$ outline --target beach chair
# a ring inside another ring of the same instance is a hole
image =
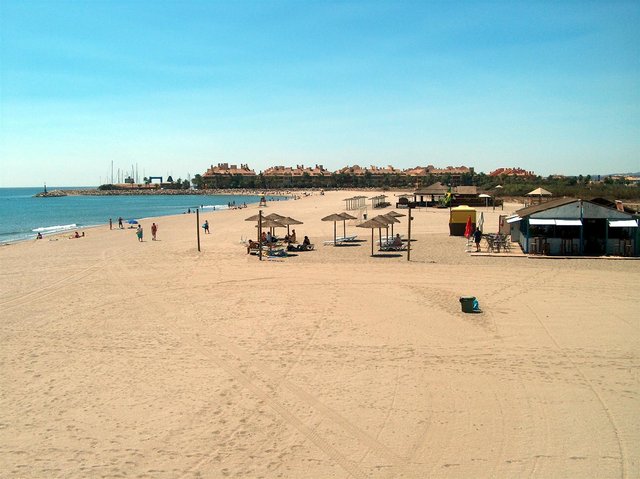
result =
[[[407,249],[406,245],[398,245],[389,244],[385,245],[381,245],[379,249],[381,251],[406,251]]]
[[[351,236],[337,237],[335,243],[335,244],[339,244],[347,242],[352,242],[356,240],[357,236],[358,235],[353,235]],[[330,245],[334,244],[334,240],[326,240],[328,241],[324,241],[324,245]]]

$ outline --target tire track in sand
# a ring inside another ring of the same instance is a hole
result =
[[[118,256],[114,253],[112,256],[107,256],[106,252],[103,251],[102,258],[93,264],[83,269],[52,282],[46,285],[13,298],[4,301],[0,301],[0,305],[6,311],[20,306],[29,301],[36,296],[40,299],[48,296],[68,286],[73,284],[78,280],[83,279],[93,274],[101,269],[107,261]]]
[[[232,343],[215,340],[216,348],[207,348],[197,340],[185,334],[172,324],[164,323],[165,328],[174,336],[190,346],[201,355],[205,357],[218,367],[225,371],[256,397],[261,400],[274,411],[288,424],[296,429],[352,477],[359,479],[367,479],[369,475],[360,469],[358,465],[346,457],[335,447],[297,417],[273,395],[257,384],[244,372],[224,356],[230,356]],[[115,284],[127,285],[126,288],[130,293],[132,289],[137,289],[135,281],[124,281],[130,273],[119,260],[111,264],[109,274],[121,278]],[[168,305],[162,303],[156,305],[159,313],[169,313]],[[254,369],[261,369],[254,365]]]
[[[621,479],[625,479],[628,477],[626,460],[626,449],[621,439],[618,425],[615,420],[604,400],[592,383],[582,370],[564,350],[559,344],[555,338],[536,312],[528,303],[525,304],[532,313],[560,354],[569,362],[582,378],[599,402],[612,428],[617,444],[620,456]]]

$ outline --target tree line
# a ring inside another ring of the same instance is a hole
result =
[[[554,196],[565,196],[589,198],[598,197],[621,199],[640,199],[640,184],[633,185],[622,178],[605,177],[601,182],[588,175],[559,177],[555,176],[541,177],[490,176],[484,173],[466,173],[454,176],[450,174],[435,175],[431,174],[419,177],[396,174],[374,175],[366,171],[364,175],[344,173],[336,173],[326,176],[312,176],[305,172],[303,175],[294,177],[255,175],[248,176],[238,175],[219,175],[207,177],[198,174],[190,181],[179,178],[175,181],[170,177],[158,187],[165,189],[188,189],[192,187],[198,189],[303,189],[320,188],[324,189],[345,188],[355,188],[403,189],[410,191],[425,187],[437,182],[452,186],[477,186],[479,190],[497,196],[522,196],[539,186],[552,192]],[[117,185],[102,185],[98,189],[107,190],[119,189]],[[145,177],[145,184],[149,185],[150,181]]]

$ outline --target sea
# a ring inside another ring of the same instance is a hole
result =
[[[230,204],[239,206],[244,204],[259,203],[261,195],[138,195],[42,197],[34,197],[42,188],[24,188],[0,188],[0,244],[34,239],[39,232],[44,236],[77,229],[108,224],[110,217],[117,226],[117,217],[121,217],[126,221],[154,217],[180,214],[200,208],[203,212],[226,210]],[[85,189],[90,187],[48,187],[48,191]],[[287,197],[269,196],[266,201],[285,200]]]

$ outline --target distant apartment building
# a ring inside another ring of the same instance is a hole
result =
[[[489,176],[496,177],[504,175],[513,177],[517,177],[525,179],[532,179],[536,177],[535,172],[526,170],[518,167],[514,168],[505,167],[503,168],[499,168],[489,173]]]
[[[267,168],[262,174],[267,177],[280,177],[284,178],[295,177],[303,177],[305,174],[311,177],[329,177],[333,174],[324,168],[323,165],[316,164],[315,167],[304,167],[304,165],[296,165],[296,167],[278,166]]]
[[[372,164],[369,168],[356,165],[351,166],[346,166],[336,171],[336,174],[343,174],[359,176],[363,176],[367,175],[380,177],[386,175],[400,175],[404,174],[403,170],[400,170],[390,165],[383,167],[379,167]]]
[[[220,188],[241,186],[248,187],[294,187],[369,186],[405,186],[409,184],[420,184],[430,176],[448,176],[454,184],[461,184],[463,175],[473,174],[473,168],[464,166],[437,168],[432,165],[416,167],[402,170],[390,165],[382,167],[372,165],[368,167],[362,167],[358,165],[346,166],[332,172],[317,164],[312,167],[306,167],[301,164],[294,167],[281,165],[268,167],[258,175],[246,164],[237,165],[225,163],[218,163],[217,167],[212,165],[202,176],[203,187]]]
[[[222,163],[218,163],[218,165],[216,166],[211,165],[209,169],[204,173],[203,177],[210,177],[219,175],[228,176],[238,175],[245,176],[254,176],[256,175],[255,171],[249,168],[247,164],[240,164],[240,167],[234,164]]]

